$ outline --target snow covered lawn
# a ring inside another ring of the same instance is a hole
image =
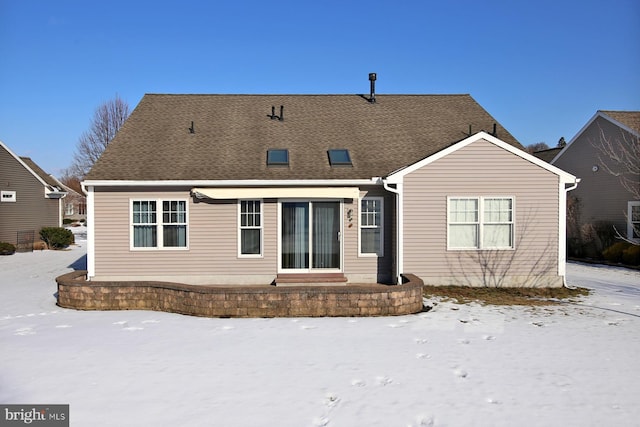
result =
[[[23,253],[0,258],[0,403],[70,404],[71,426],[347,426],[636,426],[640,417],[640,273],[616,268],[569,264],[569,284],[596,290],[578,303],[540,307],[505,307],[439,302],[432,311],[409,316],[376,318],[212,319],[146,311],[79,312],[55,306],[56,276],[83,266],[84,241],[70,250]]]

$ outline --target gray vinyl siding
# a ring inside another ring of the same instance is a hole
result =
[[[492,268],[500,278],[519,282],[540,283],[540,276],[549,276],[552,282],[557,278],[559,212],[559,176],[481,139],[404,177],[404,272],[416,274],[428,284],[440,285],[445,284],[484,284],[482,262]],[[447,250],[447,197],[478,196],[482,197],[501,196],[514,198],[515,220],[515,249],[497,251]]]
[[[152,277],[183,278],[187,281],[192,277],[209,277],[212,282],[217,282],[217,278],[224,277],[235,283],[242,282],[242,276],[269,276],[275,279],[278,269],[278,199],[263,199],[263,256],[259,258],[238,257],[238,206],[236,200],[215,201],[211,200],[194,201],[189,194],[191,188],[169,189],[130,188],[126,189],[97,187],[94,194],[95,278],[137,277],[144,278]],[[131,223],[130,212],[131,200],[188,200],[188,249],[131,249],[130,244]],[[386,242],[384,258],[358,256],[358,202],[346,200],[343,206],[343,269],[346,275],[359,278],[370,277],[372,281],[389,279],[392,254],[394,250],[390,241]],[[392,212],[394,201],[381,187],[372,187],[360,193],[385,196],[385,237],[388,241],[394,235]]]
[[[44,227],[56,227],[61,225],[61,207],[58,199],[49,199],[45,197],[45,187],[38,179],[0,145],[0,191],[16,191],[16,202],[0,202],[0,241],[16,244],[18,231],[33,231],[35,235],[35,240],[39,240],[39,230]]]
[[[579,225],[593,224],[599,221],[611,221],[622,234],[626,234],[627,228],[626,224],[627,206],[628,201],[634,200],[632,195],[622,185],[617,177],[607,172],[603,166],[603,162],[607,162],[615,170],[615,166],[610,160],[600,154],[598,149],[593,145],[601,143],[601,132],[610,138],[622,141],[623,130],[609,121],[601,117],[597,117],[571,144],[553,164],[581,179],[579,186],[568,195],[579,199]],[[595,173],[592,169],[595,164],[600,168]],[[626,141],[632,141],[628,133]],[[575,233],[575,229],[567,231]],[[637,185],[640,186],[640,180]]]

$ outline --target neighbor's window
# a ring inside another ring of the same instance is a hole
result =
[[[16,191],[1,191],[0,194],[0,202],[16,202]]]
[[[383,198],[379,197],[366,197],[361,200],[359,225],[360,229],[360,254],[369,255],[383,256],[384,239],[383,228]]]
[[[627,235],[629,239],[638,240],[640,239],[640,201],[628,201],[628,226]]]
[[[469,197],[465,198],[448,198],[448,249],[510,249],[514,247],[514,233],[513,208],[514,200],[510,197]]]
[[[239,203],[239,213],[240,217],[239,224],[239,242],[240,240],[239,250],[241,256],[260,256],[262,253],[262,230],[261,209],[262,203],[258,200],[241,200]]]
[[[67,215],[69,216],[74,214],[74,207],[73,203],[67,203],[65,206],[65,215]]]
[[[132,205],[132,248],[187,248],[187,202],[183,200],[133,200]],[[159,207],[163,208],[161,212],[157,212]]]

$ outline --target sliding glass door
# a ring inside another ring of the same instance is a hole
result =
[[[340,202],[282,202],[281,229],[281,269],[286,270],[300,270],[321,269],[339,270],[341,266],[341,222],[340,217],[341,207]]]

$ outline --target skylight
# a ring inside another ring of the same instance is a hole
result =
[[[287,149],[269,149],[267,152],[267,166],[289,166],[289,157]]]
[[[352,163],[348,149],[330,149],[328,151],[329,161],[331,166],[352,166]]]

